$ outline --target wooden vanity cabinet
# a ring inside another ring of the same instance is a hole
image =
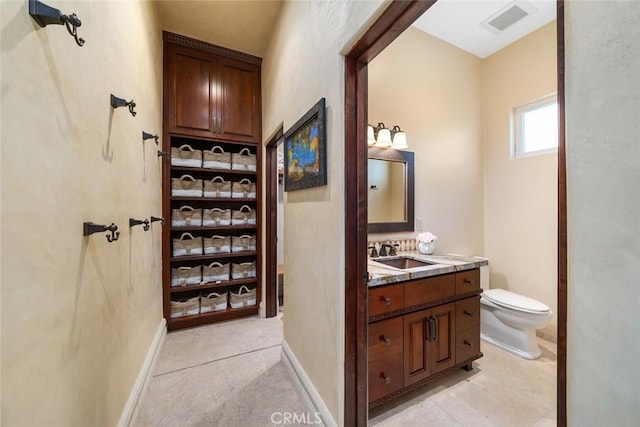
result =
[[[257,57],[170,33],[164,32],[165,46],[165,95],[164,118],[168,132],[189,136],[202,137],[237,142],[260,143],[261,109],[261,59]]]
[[[408,386],[454,365],[456,361],[455,356],[455,313],[455,304],[445,304],[432,309],[419,311],[404,316],[404,385]]]
[[[482,356],[480,349],[480,303],[479,270],[475,269],[383,286],[371,288],[369,292],[368,372],[369,384],[369,406],[374,407],[461,367],[471,370],[472,361]]]

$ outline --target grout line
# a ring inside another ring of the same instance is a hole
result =
[[[206,365],[220,361],[229,359],[237,357],[248,354],[270,349],[277,347],[281,347],[281,344],[277,344],[270,346],[256,349],[220,358],[198,364],[177,369],[174,370],[153,375],[154,378],[173,373],[189,369]]]

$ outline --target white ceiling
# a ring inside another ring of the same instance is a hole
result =
[[[412,25],[429,34],[479,57],[484,58],[498,51],[533,31],[550,22],[556,18],[556,0],[439,0]],[[536,10],[499,34],[486,29],[481,23],[505,8],[514,4],[522,8],[532,7]]]

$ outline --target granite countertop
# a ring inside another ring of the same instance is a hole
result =
[[[369,258],[367,266],[370,278],[367,286],[372,287],[400,282],[433,276],[478,268],[481,266],[488,265],[488,259],[480,257],[470,257],[453,254],[441,254],[425,255],[415,251],[407,251],[405,252],[399,252],[398,255],[390,257]],[[377,262],[377,260],[393,259],[399,257],[408,257],[417,260],[422,260],[437,263],[432,265],[403,269],[393,267]]]

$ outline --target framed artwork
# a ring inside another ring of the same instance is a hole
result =
[[[284,173],[285,191],[292,191],[326,185],[327,181],[326,158],[326,131],[325,108],[325,98],[322,98],[284,134]]]

